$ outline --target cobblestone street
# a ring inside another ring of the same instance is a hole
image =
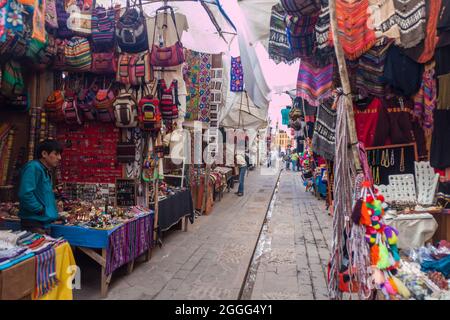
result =
[[[107,299],[239,299],[240,295],[259,235],[278,179],[278,175],[265,175],[253,170],[246,179],[244,198],[234,195],[237,185],[230,193],[226,193],[221,201],[215,203],[213,211],[210,215],[198,217],[194,224],[190,224],[188,232],[175,230],[166,233],[163,238],[163,246],[155,248],[149,262],[136,264],[133,273],[126,275],[126,267],[121,268],[114,274]],[[255,270],[255,277],[251,292],[244,299],[327,299],[326,280],[326,264],[328,260],[332,222],[325,210],[325,202],[317,200],[311,193],[305,193],[299,173],[281,172],[278,193],[275,194],[276,200],[267,228],[267,239],[263,253]],[[76,299],[100,299],[100,284],[98,280],[100,270],[78,251],[76,257],[81,267],[82,289],[74,291]]]

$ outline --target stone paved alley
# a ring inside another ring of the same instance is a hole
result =
[[[332,226],[332,219],[325,210],[325,202],[317,200],[312,194],[305,192],[299,173],[281,171],[280,178],[274,204],[267,222],[267,232],[263,232],[265,239],[257,264],[252,264],[253,276],[246,283],[246,276],[278,179],[278,175],[262,175],[254,171],[246,178],[245,197],[237,197],[234,193],[238,187],[224,195],[223,199],[215,204],[213,211],[210,215],[198,217],[193,225],[189,224],[189,232],[177,231],[170,231],[164,235],[162,248],[154,248],[150,262],[136,264],[134,272],[127,276],[125,266],[114,274],[107,299],[310,299],[327,299],[326,278],[326,264],[328,260]],[[82,253],[77,252],[76,257],[81,267],[82,289],[74,291],[76,299],[100,299],[99,269],[95,268]],[[244,282],[251,288],[240,295]]]

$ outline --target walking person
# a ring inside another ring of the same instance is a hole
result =
[[[298,162],[299,158],[298,153],[294,150],[291,155],[292,169],[294,171],[298,171]]]
[[[247,169],[247,165],[248,165],[246,157],[243,157],[245,156],[241,154],[237,154],[236,157],[236,162],[239,168],[239,184],[238,191],[235,193],[239,196],[243,196],[244,194],[244,186],[245,176]]]

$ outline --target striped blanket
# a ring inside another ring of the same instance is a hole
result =
[[[299,17],[303,16],[312,15],[317,15],[321,8],[320,4],[321,0],[281,0],[282,5],[287,14]]]
[[[57,285],[58,281],[56,277],[56,255],[54,247],[50,247],[49,249],[35,256],[36,262],[36,286],[34,294],[34,298],[37,299],[47,293]]]
[[[322,104],[318,107],[317,119],[315,125],[313,137],[312,142],[314,151],[319,155],[328,160],[333,161],[335,154],[335,134],[337,114],[335,110],[332,109],[333,99],[328,99]]]
[[[313,66],[307,59],[303,59],[300,65],[297,83],[297,97],[301,97],[309,102],[313,106],[319,106],[321,102],[332,96],[333,78],[333,64],[330,64],[322,68]]]
[[[315,28],[318,18],[317,16],[305,16],[299,17],[291,16],[287,16],[286,23],[287,27],[286,31],[288,36],[288,41],[290,45],[291,50],[294,56],[298,58],[306,57],[310,57],[312,55],[315,43],[315,33],[314,35]]]
[[[329,5],[328,0],[323,0],[322,8],[320,13],[315,27],[316,47],[315,57],[318,64],[324,66],[331,63],[334,53],[334,49],[333,45],[330,41],[330,31],[331,33],[330,24],[330,18]]]
[[[270,23],[270,33],[268,49],[270,59],[271,59],[278,64],[282,62],[290,64],[294,63],[296,59],[290,49],[288,38],[286,32],[286,23],[285,21],[286,13],[280,3],[272,7]]]

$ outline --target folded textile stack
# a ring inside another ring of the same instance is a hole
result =
[[[385,94],[385,85],[383,80],[384,68],[384,64],[386,59],[387,51],[391,43],[387,43],[389,44],[377,46],[372,48],[359,58],[359,67],[357,73],[356,85],[358,90],[358,93],[364,97],[371,95],[379,97],[383,97]]]

